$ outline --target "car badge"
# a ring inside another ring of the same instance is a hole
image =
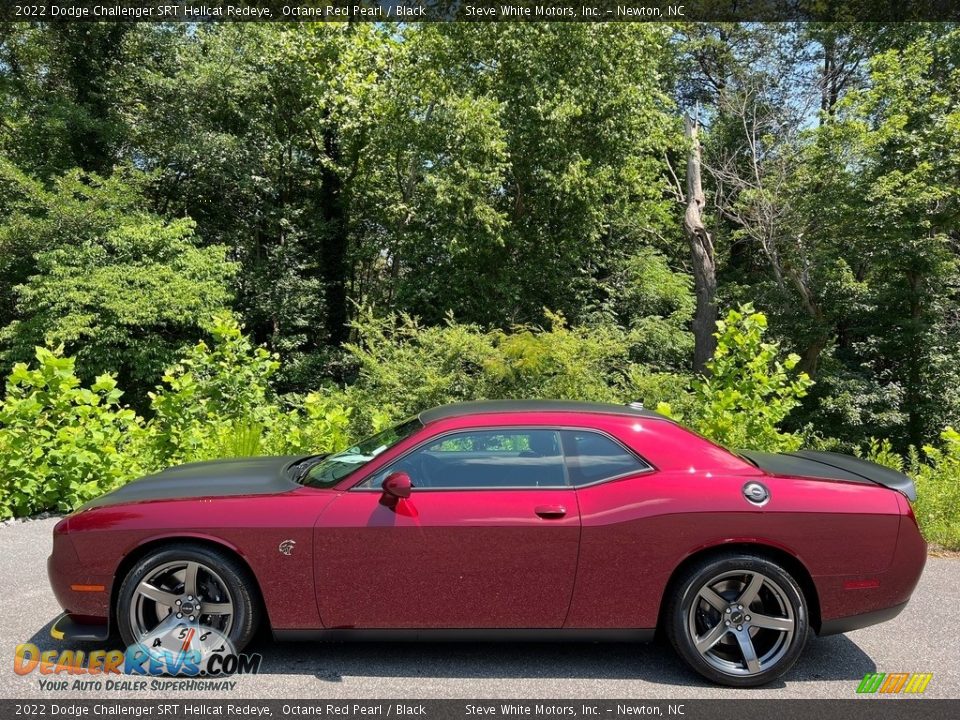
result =
[[[280,553],[289,556],[291,555],[294,549],[296,543],[293,539],[288,539],[280,543],[278,548]]]

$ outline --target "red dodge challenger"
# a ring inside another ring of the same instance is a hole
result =
[[[90,503],[57,524],[48,569],[53,589],[65,612],[52,627],[54,638],[103,641],[115,629],[127,644],[178,632],[191,625],[214,630],[241,651],[262,621],[277,638],[480,638],[647,639],[660,629],[690,667],[713,681],[734,686],[759,686],[786,672],[797,659],[811,630],[821,635],[848,631],[893,618],[903,609],[920,577],[927,551],[909,502],[916,494],[909,477],[858,458],[823,452],[733,454],[666,418],[639,407],[553,401],[491,401],[436,407],[336,454],[324,456],[240,459],[184,465],[135,481]]]

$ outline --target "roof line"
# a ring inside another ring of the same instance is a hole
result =
[[[443,405],[426,410],[417,415],[421,422],[425,424],[439,420],[475,414],[484,414],[530,412],[575,412],[642,417],[670,421],[670,419],[662,414],[633,405],[621,405],[610,403],[587,402],[560,400],[486,400]]]

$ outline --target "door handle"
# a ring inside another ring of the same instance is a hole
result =
[[[559,505],[543,505],[535,508],[535,513],[539,516],[546,519],[555,519],[564,517],[566,514],[566,507]]]

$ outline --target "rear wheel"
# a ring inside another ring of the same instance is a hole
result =
[[[126,575],[119,590],[116,611],[117,624],[122,638],[127,645],[135,644],[145,637],[162,634],[166,626],[172,628],[181,623],[196,623],[200,626],[214,630],[229,641],[235,651],[240,652],[256,631],[259,618],[253,580],[246,568],[225,552],[199,545],[178,543],[159,548],[138,561]]]
[[[667,635],[680,656],[695,670],[714,682],[737,687],[751,687],[765,684],[787,672],[797,660],[806,641],[809,626],[806,602],[802,591],[795,580],[780,566],[762,557],[746,554],[732,554],[707,559],[690,568],[678,579],[665,616]]]

